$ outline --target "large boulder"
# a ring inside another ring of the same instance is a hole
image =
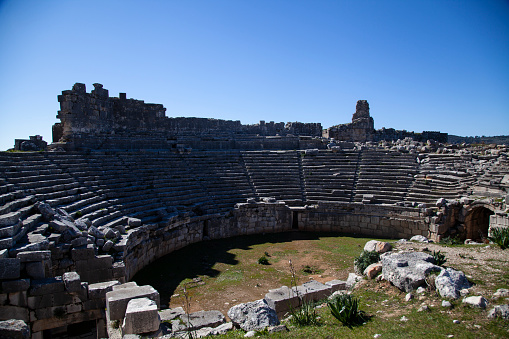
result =
[[[445,298],[456,299],[460,298],[460,290],[470,287],[470,284],[465,276],[463,272],[455,270],[451,268],[446,268],[441,271],[439,275],[435,279],[435,285],[437,290],[441,296]]]
[[[392,245],[390,243],[381,241],[373,240],[371,240],[366,243],[364,247],[364,251],[366,251],[370,252],[375,251],[380,254],[390,251],[392,249]]]
[[[384,279],[390,282],[401,290],[406,292],[410,292],[425,284],[426,276],[435,271],[441,271],[440,267],[433,264],[434,260],[431,255],[421,252],[404,252],[385,255],[382,258],[382,272]]]
[[[234,306],[228,310],[227,314],[235,326],[241,328],[246,331],[255,331],[263,329],[270,326],[278,325],[279,323],[275,310],[270,307],[264,299],[241,304]]]

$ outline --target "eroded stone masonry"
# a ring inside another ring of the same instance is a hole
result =
[[[149,286],[137,286],[128,282],[136,272],[160,257],[192,243],[240,235],[298,230],[352,233],[375,237],[407,238],[422,235],[434,240],[450,235],[480,241],[486,238],[491,227],[509,227],[506,201],[509,184],[508,147],[502,146],[445,145],[443,132],[417,133],[387,129],[375,130],[367,101],[359,101],[351,123],[336,126],[323,131],[320,123],[264,123],[243,126],[239,121],[166,117],[164,106],[126,98],[125,93],[112,98],[100,83],[88,94],[83,84],[75,84],[72,90],[62,92],[58,99],[61,105],[58,115],[60,122],[53,127],[54,142],[43,152],[0,152],[0,320],[19,319],[26,323],[33,339],[72,332],[77,326],[86,326],[106,337],[106,314],[119,320],[148,316],[147,328],[137,329],[138,324],[127,321],[126,331],[142,331],[153,325],[153,314],[160,307],[158,293]],[[20,149],[31,146],[26,140],[18,142]]]

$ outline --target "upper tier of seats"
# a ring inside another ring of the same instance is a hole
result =
[[[471,159],[460,156],[435,154],[428,155],[419,163],[415,155],[397,153],[383,150],[337,151],[322,150],[307,154],[301,151],[195,151],[185,154],[162,151],[116,152],[112,151],[88,152],[0,153],[0,248],[8,248],[27,236],[27,232],[45,225],[34,204],[38,201],[45,201],[55,208],[61,208],[76,218],[86,217],[96,226],[113,226],[122,222],[126,216],[139,218],[145,223],[161,221],[170,213],[189,211],[197,215],[223,213],[249,198],[274,198],[290,205],[305,205],[323,201],[352,202],[363,202],[366,195],[372,196],[370,202],[391,204],[403,201],[419,203],[431,203],[442,197],[453,199],[465,194],[476,179]]]

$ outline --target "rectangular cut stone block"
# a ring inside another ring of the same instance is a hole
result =
[[[62,276],[64,283],[65,289],[69,292],[76,292],[80,291],[81,287],[81,279],[79,275],[75,272],[67,272],[62,275]]]
[[[300,305],[300,300],[295,293],[291,289],[286,286],[279,287],[281,288],[270,290],[265,296],[265,300],[270,308],[274,309],[279,316],[283,315],[291,309],[297,309]]]
[[[146,285],[144,286],[138,286],[127,288],[115,288],[111,291],[106,293],[106,308],[109,315],[109,320],[120,320],[124,317],[127,306],[130,300],[138,298],[146,297],[156,302],[159,308],[159,294],[152,286]]]
[[[28,290],[28,289],[30,285],[30,280],[28,279],[18,279],[20,280],[3,281],[2,284],[2,291],[5,293],[9,293]]]
[[[212,327],[210,328],[216,327],[220,325],[225,322],[225,317],[221,312],[216,310],[210,311],[202,311],[194,312],[189,315],[189,324],[188,319],[186,315],[182,315],[180,318],[183,323],[187,325],[190,330],[197,330],[201,328],[208,327]]]
[[[64,291],[64,283],[61,277],[53,277],[55,278],[50,278],[39,280],[33,280],[31,283],[31,287],[29,291],[29,295],[33,296],[58,293]]]
[[[26,271],[28,275],[31,279],[43,279],[46,277],[45,274],[45,266],[44,262],[40,261],[36,261],[38,262],[27,262],[25,265]]]
[[[123,324],[123,334],[142,334],[156,331],[159,329],[161,321],[158,312],[158,307],[155,301],[151,300],[148,298],[137,298],[129,301],[127,307]]]
[[[34,262],[46,260],[50,260],[51,258],[51,251],[47,250],[43,250],[45,251],[30,251],[20,252],[17,254],[17,258],[21,260],[21,262]]]
[[[20,259],[16,258],[0,258],[0,280],[18,279],[20,276],[20,271],[21,263]]]
[[[346,285],[346,281],[338,280],[333,280],[331,281],[325,282],[325,286],[326,285],[331,287],[331,293],[335,292],[339,290],[345,290],[347,289]]]
[[[88,244],[87,247],[81,248],[73,248],[71,251],[71,256],[74,261],[84,260],[88,260],[89,259],[94,258],[95,254],[94,244]]]
[[[316,301],[323,299],[327,297],[333,292],[331,287],[318,282],[313,280],[311,280],[296,288],[293,288],[296,293],[302,298],[302,300],[307,302]]]
[[[120,285],[119,281],[114,280],[114,281],[103,282],[92,284],[90,284],[88,289],[89,293],[89,298],[92,299],[105,299],[106,297],[106,293],[111,291],[113,290],[113,286]]]

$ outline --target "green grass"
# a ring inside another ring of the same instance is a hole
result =
[[[291,277],[285,269],[289,259],[295,260],[304,257],[320,257],[322,263],[309,264],[310,268],[322,269],[328,265],[338,273],[353,272],[353,261],[361,252],[366,242],[371,239],[325,233],[299,233],[271,234],[241,237],[215,241],[209,241],[191,245],[160,259],[139,272],[133,279],[140,285],[150,284],[160,292],[162,308],[166,307],[171,295],[179,292],[182,286],[186,283],[193,302],[209,295],[221,295],[226,288],[240,289],[254,285],[253,281],[263,282],[260,292],[267,293],[266,280],[276,285],[291,285]],[[442,309],[440,299],[435,293],[427,292],[424,300],[430,308],[431,312],[416,312],[423,301],[416,298],[406,303],[404,299],[405,294],[389,284],[366,280],[354,293],[359,299],[359,307],[369,319],[365,324],[348,328],[334,318],[326,306],[316,310],[320,320],[318,325],[300,327],[287,324],[291,331],[267,335],[264,331],[257,334],[262,338],[372,338],[376,334],[381,334],[383,338],[446,338],[448,334],[458,338],[509,338],[509,322],[487,319],[487,313],[492,305],[504,303],[504,300],[494,301],[489,299],[490,293],[486,294],[490,302],[487,310],[470,309],[462,306],[460,301],[454,301],[452,309]],[[470,266],[453,268],[478,272],[489,280],[474,280],[492,293],[497,289],[509,286],[509,272],[502,262],[491,260],[487,264],[496,270],[486,270],[481,266],[474,268]],[[237,330],[216,338],[243,338],[244,332]],[[257,260],[266,253],[270,254],[268,266],[258,264]],[[299,265],[296,270],[300,284],[308,279]],[[195,277],[200,277],[205,284],[193,283]],[[305,249],[298,244],[300,240],[306,240]],[[407,323],[399,321],[402,316],[408,317]],[[476,247],[472,251],[470,255],[476,257]],[[452,324],[455,319],[460,320],[461,324]]]

